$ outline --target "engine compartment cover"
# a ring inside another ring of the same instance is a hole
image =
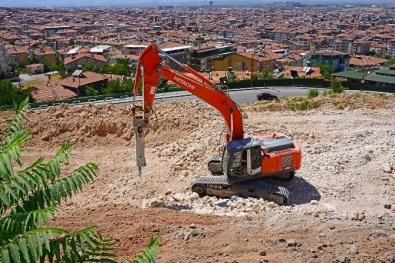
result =
[[[286,150],[289,149],[294,149],[295,147],[293,141],[288,138],[284,136],[280,136],[282,137],[267,138],[263,138],[259,140],[259,142],[261,146],[266,148],[266,152],[269,153]]]

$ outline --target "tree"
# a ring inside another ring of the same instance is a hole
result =
[[[94,68],[92,64],[88,62],[84,63],[82,70],[83,68],[83,71],[92,71]]]
[[[22,101],[29,95],[29,91],[27,90],[21,90],[17,87],[10,82],[12,81],[6,80],[0,80],[0,95],[1,93],[0,100],[0,106],[8,105],[12,105],[14,102],[18,103]]]
[[[112,73],[110,65],[109,66],[106,62],[106,64],[104,64],[100,66],[98,71],[101,73],[105,73],[109,74]]]
[[[104,87],[103,92],[105,94],[113,94],[120,93],[121,88],[121,84],[120,81],[115,79],[116,80],[109,80],[106,86]]]
[[[85,87],[85,91],[86,95],[91,96],[95,96],[99,95],[100,92],[99,91],[95,89],[90,86],[86,86],[88,87]]]
[[[57,58],[55,64],[53,65],[51,65],[51,70],[58,71],[60,76],[61,76],[62,79],[66,77],[66,68],[63,61]]]
[[[121,75],[125,75],[125,76],[130,74],[131,70],[129,66],[129,59],[125,58],[118,58],[116,61],[116,65],[115,63],[112,67],[111,73]]]
[[[344,88],[341,83],[341,82],[336,79],[337,78],[332,78],[332,79],[329,86],[332,92],[335,93],[340,93],[344,92]]]
[[[326,79],[330,79],[331,77],[332,72],[333,74],[333,66],[329,64],[317,64],[316,67],[317,65],[320,69],[321,75]]]
[[[43,62],[44,72],[49,72],[51,69],[49,63],[46,61]]]
[[[134,80],[132,79],[128,79],[124,80],[121,84],[121,91],[124,92],[129,92],[133,90],[134,86]]]
[[[128,75],[128,69],[126,65],[117,63],[113,65],[111,71],[112,74],[123,75]]]
[[[113,262],[116,255],[112,253],[114,242],[109,238],[102,236],[95,225],[75,232],[71,232],[62,228],[49,226],[49,219],[55,219],[58,205],[80,191],[83,187],[92,182],[100,168],[94,163],[89,163],[76,169],[68,175],[62,175],[61,168],[67,165],[71,154],[71,144],[65,142],[51,160],[45,161],[45,157],[40,157],[31,165],[22,165],[22,144],[30,139],[28,131],[22,128],[22,122],[28,109],[28,99],[19,105],[15,106],[16,115],[6,121],[8,128],[0,142],[0,262],[4,263],[15,262],[100,262]],[[148,248],[140,254],[136,260],[132,261],[124,259],[125,262],[154,262],[159,249],[159,237],[153,237],[150,242]]]
[[[107,84],[104,88],[102,92],[105,94],[116,94],[129,92],[133,90],[133,84],[134,84],[133,80],[128,79],[123,81],[122,83],[119,79],[115,79],[113,80],[109,80]]]
[[[75,41],[72,39],[70,39],[68,43],[69,46],[71,46],[75,45]]]
[[[270,69],[271,68],[265,67],[264,66],[260,74],[260,78],[265,80],[268,79],[272,79],[274,78],[274,74],[273,73]]]

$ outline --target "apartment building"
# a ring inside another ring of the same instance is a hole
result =
[[[236,52],[236,47],[232,45],[201,45],[201,46],[194,48],[192,53],[191,56],[191,65],[195,70],[200,71],[212,71],[212,61],[213,59],[228,55]]]
[[[330,50],[320,50],[322,51],[317,51],[311,52],[306,56],[305,61],[305,65],[309,65],[326,64],[332,65],[334,72],[345,71],[347,71],[349,68],[350,54],[342,52]]]
[[[395,58],[395,39],[394,39],[390,41],[388,47],[388,51],[389,55],[393,58]]]
[[[217,59],[212,60],[212,67],[214,71],[222,71],[227,70],[231,68],[236,71],[247,71],[254,72],[261,71],[265,66],[272,70],[276,65],[278,60],[281,56],[269,50],[263,50],[257,53],[253,52],[239,52],[232,54],[230,54],[223,58]]]
[[[67,25],[62,25],[60,26],[50,26],[44,27],[43,32],[46,38],[50,37],[56,33],[59,32],[72,29],[72,27]]]
[[[10,75],[10,71],[7,53],[6,54],[6,50],[3,44],[0,43],[0,78],[5,77],[9,77]]]
[[[306,35],[301,36],[297,37],[297,42],[301,47],[304,50],[311,50],[309,49],[313,46],[312,45],[314,38],[310,36]]]
[[[30,63],[29,62],[28,51],[26,47],[22,47],[14,46],[12,47],[7,49],[7,53],[9,58],[10,65],[11,64],[16,67],[20,67],[25,66]]]
[[[353,42],[352,46],[352,50],[353,54],[367,55],[370,51],[370,42],[361,40],[357,40]]]

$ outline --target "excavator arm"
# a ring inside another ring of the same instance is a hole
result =
[[[242,139],[244,135],[242,120],[242,116],[237,104],[230,98],[226,94],[221,87],[217,87],[216,85],[194,70],[190,67],[181,63],[161,50],[154,44],[150,44],[142,53],[139,58],[136,74],[133,92],[135,98],[138,94],[140,83],[142,83],[142,105],[137,105],[134,100],[132,112],[133,118],[133,125],[135,133],[136,151],[136,164],[139,169],[139,174],[141,174],[141,168],[146,165],[144,153],[144,132],[148,125],[148,120],[151,115],[157,87],[160,79],[168,80],[201,99],[215,108],[220,112],[225,121],[227,129],[226,140],[228,141]],[[161,62],[160,54],[182,67],[186,72],[190,73],[193,77],[180,72]]]
[[[134,95],[137,95],[138,92],[140,77],[143,85],[143,103],[142,107],[145,113],[144,118],[148,118],[151,113],[158,83],[160,78],[171,81],[178,86],[198,97],[218,110],[225,120],[227,128],[227,141],[243,139],[243,131],[242,116],[237,104],[220,88],[190,67],[181,63],[164,52],[159,49],[155,44],[151,44],[144,50],[140,56],[136,73],[136,77],[134,85]],[[164,56],[181,66],[187,72],[194,76],[194,78],[189,76],[174,69],[167,65],[161,64],[160,59],[160,53]]]

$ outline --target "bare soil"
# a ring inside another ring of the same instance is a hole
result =
[[[159,262],[395,262],[395,101],[393,97],[366,94],[353,98],[341,95],[331,100],[327,97],[320,97],[320,108],[306,111],[291,111],[284,107],[268,108],[264,102],[243,107],[246,136],[276,131],[292,136],[302,145],[303,166],[291,182],[270,182],[286,186],[290,191],[290,205],[283,207],[261,200],[242,199],[192,198],[190,187],[196,177],[208,174],[206,162],[225,140],[223,120],[214,109],[199,101],[181,101],[158,104],[155,111],[158,119],[153,118],[146,139],[146,165],[140,178],[135,168],[134,147],[130,107],[117,107],[112,105],[73,107],[62,105],[46,110],[29,112],[27,124],[34,138],[27,144],[28,152],[24,160],[31,161],[40,156],[51,156],[65,140],[75,143],[74,154],[65,172],[91,161],[100,163],[98,178],[82,192],[60,207],[56,225],[75,229],[94,224],[107,235],[115,238],[118,255],[132,257],[144,248],[150,236],[159,234],[162,238]],[[160,206],[150,205],[152,200],[161,200]],[[334,100],[338,100],[345,105],[340,110]]]

